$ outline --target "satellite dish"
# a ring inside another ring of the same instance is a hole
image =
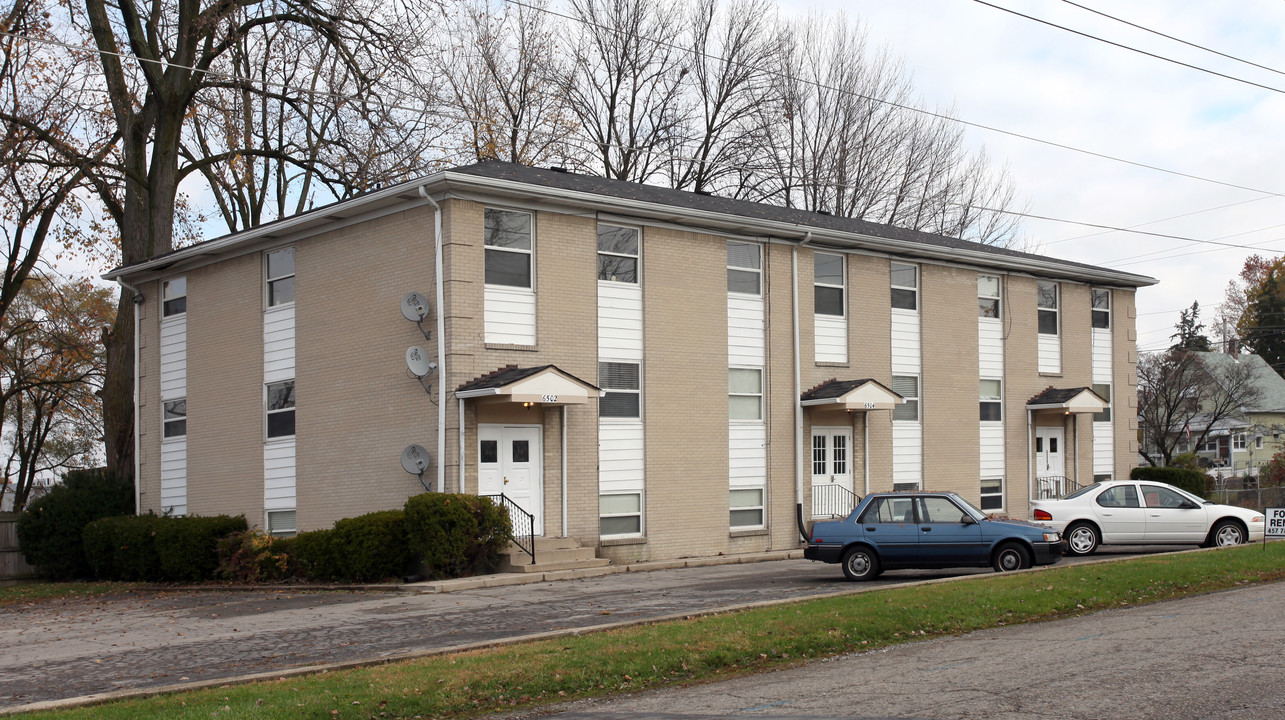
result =
[[[421,346],[411,346],[406,352],[406,364],[410,371],[417,377],[421,378],[435,371],[438,365],[429,359],[428,353]]]
[[[416,292],[412,292],[405,295],[401,303],[401,310],[403,315],[406,319],[417,323],[423,320],[428,314],[428,300],[421,294]]]
[[[429,452],[423,447],[417,444],[413,444],[406,447],[401,455],[401,463],[404,470],[412,475],[422,476],[429,465],[430,459]]]

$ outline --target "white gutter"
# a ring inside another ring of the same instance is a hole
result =
[[[465,418],[464,399],[457,397],[458,419],[458,438],[459,468],[458,472],[457,491],[460,495],[465,493],[465,444],[466,440],[465,429]]]
[[[567,405],[562,405],[560,414],[561,426],[560,430],[562,459],[561,466],[561,537],[565,538],[569,536],[567,527],[568,517],[567,485],[568,477],[567,444]]]
[[[1033,412],[1028,407],[1027,414],[1027,440],[1028,478],[1028,515],[1029,513],[1029,503],[1033,500],[1034,478],[1034,447]]]
[[[141,410],[139,385],[140,379],[140,339],[139,335],[141,326],[140,309],[144,298],[142,292],[137,288],[126,283],[123,279],[116,278],[123,291],[127,290],[132,291],[134,335],[133,344],[133,424],[134,465],[133,472],[135,502],[135,515],[141,514],[141,469],[140,414]]]
[[[434,207],[435,274],[436,312],[439,386],[438,384],[437,463],[437,491],[445,492],[445,472],[446,412],[445,393],[448,374],[446,360],[444,326],[444,298],[443,265],[442,210],[440,206],[428,193],[425,185],[420,185],[418,193]],[[463,458],[461,454],[460,463],[462,467]]]
[[[794,450],[796,470],[796,513],[800,535],[807,541],[803,526],[804,465],[803,458],[803,407],[801,403],[800,325],[799,314],[798,252],[798,248],[807,243],[811,236],[810,232],[802,241],[792,249],[792,304],[793,326],[793,361],[794,385],[792,402],[794,406],[795,422],[795,443]]]

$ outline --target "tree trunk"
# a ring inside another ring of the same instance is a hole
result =
[[[103,424],[107,467],[129,477],[134,475],[134,352],[134,318],[135,308],[132,295],[128,290],[122,289],[114,326],[102,334],[107,360],[102,398]]]

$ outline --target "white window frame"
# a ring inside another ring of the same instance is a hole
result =
[[[1000,319],[1002,312],[1002,289],[1000,277],[995,275],[980,274],[978,277],[978,314],[980,319]],[[993,280],[995,287],[995,295],[982,294],[982,284],[984,280]],[[994,315],[987,315],[983,313],[984,306],[993,304],[994,310]]]
[[[483,276],[484,286],[499,288],[504,288],[516,291],[526,290],[534,293],[536,284],[535,249],[536,241],[535,214],[529,211],[516,210],[496,207],[485,207],[484,211],[483,234]],[[487,244],[485,214],[493,212],[528,216],[528,248],[517,248]],[[527,256],[528,281],[526,286],[495,283],[486,282],[486,257],[489,252],[502,252],[523,255]]]
[[[846,256],[841,254],[814,252],[814,315],[843,318],[847,316],[846,307],[847,303],[846,282]],[[838,285],[828,282],[817,281],[816,268],[816,261],[822,257],[837,259],[839,263],[840,275]],[[840,298],[840,310],[838,314],[821,312],[816,308],[820,307],[816,302],[816,293],[819,288],[832,289],[838,289]]]
[[[890,290],[895,291],[912,291],[914,300],[914,308],[901,308],[892,303],[892,310],[901,312],[919,314],[920,298],[919,287],[921,283],[920,269],[918,265],[892,262],[890,266]],[[909,269],[913,271],[914,277],[914,285],[897,285],[891,281],[898,269]],[[890,305],[893,296],[890,292]]]
[[[1111,409],[1111,399],[1112,385],[1109,383],[1095,383],[1091,386],[1095,393],[1101,395],[1108,404],[1106,408],[1102,413],[1092,413],[1092,421],[1106,423],[1111,422],[1112,418]]]
[[[987,420],[979,420],[982,422],[1003,422],[1003,380],[994,378],[981,378],[979,381],[979,418],[981,407],[988,405],[994,405],[998,410],[999,417]],[[982,383],[996,383],[998,387],[998,392],[994,395],[988,395],[982,394]]]
[[[599,233],[604,228],[622,229],[632,231],[635,237],[635,252],[631,254],[612,250],[602,250],[600,238],[598,242],[597,258],[599,261],[597,270],[599,282],[621,283],[635,285],[640,285],[642,272],[641,255],[641,246],[642,234],[640,228],[610,223],[598,223],[598,229]],[[601,259],[607,257],[628,258],[634,260],[634,280],[620,280],[612,278],[602,278]]]
[[[735,241],[727,240],[728,255],[727,260],[728,290],[729,294],[743,295],[757,297],[761,297],[763,293],[763,247],[758,243]],[[734,246],[754,248],[756,255],[756,266],[732,265],[731,250]],[[756,275],[756,292],[751,292],[732,289],[730,281],[733,273],[744,273]]]
[[[1232,437],[1232,449],[1235,451],[1246,451],[1248,448],[1248,443],[1247,434],[1243,432],[1234,433]]]
[[[766,489],[763,485],[754,487],[731,487],[729,493],[729,527],[731,531],[752,530],[766,528]],[[758,505],[733,505],[733,499],[735,493],[744,493],[747,492],[758,492]],[[758,512],[758,523],[743,523],[739,524],[733,521],[739,511],[742,515],[751,512]]]
[[[295,379],[279,381],[263,384],[264,392],[264,431],[265,441],[269,442],[294,438],[297,434],[297,424],[294,432],[287,435],[271,435],[269,418],[273,415],[289,412],[294,416],[294,421],[297,423],[297,388],[296,386],[292,404],[288,408],[269,409],[271,387],[287,384],[295,385]]]
[[[1091,327],[1094,329],[1102,329],[1109,330],[1111,327],[1111,290],[1100,288],[1090,288],[1091,312]],[[1106,303],[1105,307],[1098,307],[1097,302],[1099,297],[1104,297]],[[1098,322],[1100,317],[1105,317],[1105,325],[1099,326]]]
[[[1198,448],[1197,452],[1216,453],[1219,451],[1219,446],[1220,444],[1218,438],[1214,437],[1212,438],[1208,438]]]
[[[176,441],[186,439],[186,423],[187,419],[186,408],[186,397],[173,398],[162,401],[162,441]],[[171,410],[172,405],[175,411],[181,408],[183,414],[173,417],[166,417]],[[182,432],[171,435],[169,432],[171,427],[175,427],[182,423]]]
[[[645,531],[643,510],[645,506],[641,492],[620,492],[618,493],[605,493],[600,495],[600,504],[599,513],[600,525],[599,529],[601,538],[642,537]],[[605,512],[602,506],[603,498],[612,497],[626,497],[629,496],[637,497],[638,502],[638,511],[624,512]],[[638,517],[638,530],[624,533],[608,533],[603,531],[601,523],[603,519],[621,518]]]
[[[990,477],[986,478],[982,478],[979,488],[979,509],[989,512],[1003,511],[1005,505],[1004,498],[1005,482],[1003,477]],[[998,498],[999,503],[996,507],[986,508],[986,498]],[[994,483],[998,482],[998,491],[988,493],[986,490],[988,482]]]
[[[179,276],[162,281],[161,300],[163,318],[175,317],[186,313],[186,302],[187,296],[185,276]],[[170,304],[182,299],[182,310],[171,311]],[[181,286],[181,290],[170,292],[176,284]]]
[[[1261,450],[1263,447],[1263,435],[1257,435],[1254,442],[1256,450]]]
[[[606,397],[599,400],[599,420],[605,422],[639,422],[643,417],[643,408],[641,387],[642,379],[641,363],[632,361],[600,360],[599,365],[598,384],[600,389],[606,391],[607,396],[616,395],[635,395],[638,399],[637,405],[638,409],[637,415],[630,416],[610,415],[603,415],[601,411],[601,403]],[[637,370],[637,388],[612,387],[608,380],[603,371],[603,366],[608,364],[621,365],[633,365]]]
[[[729,384],[728,388],[729,402],[729,420],[733,423],[747,423],[762,424],[764,420],[764,412],[763,401],[764,397],[763,386],[763,368],[757,367],[731,366],[729,370]],[[731,380],[732,374],[737,371],[754,372],[758,374],[758,392],[754,393],[740,392],[733,392],[731,388]],[[756,418],[739,418],[734,416],[731,409],[732,399],[750,397],[757,398],[758,404],[758,412]]]
[[[289,246],[264,252],[264,275],[265,279],[264,296],[265,306],[270,308],[291,305],[295,303],[295,287],[293,281],[295,277],[295,269],[294,246]],[[288,251],[291,257],[290,264],[291,268],[289,273],[276,276],[271,275],[272,257]],[[274,302],[274,286],[286,280],[292,280],[289,301]]]
[[[910,396],[899,392],[906,401],[905,403],[900,403],[894,406],[893,413],[893,422],[907,422],[920,423],[922,420],[922,408],[921,399],[922,395],[921,378],[920,374],[906,374],[904,375],[893,375],[892,380],[894,392],[897,392],[896,387],[898,378],[913,378],[915,382],[915,396]],[[915,416],[913,419],[909,418],[898,418],[897,413],[903,408],[908,406],[913,402],[915,410]]]
[[[294,509],[275,509],[265,511],[265,517],[264,527],[268,534],[278,537],[288,537],[297,534],[297,511]],[[289,527],[274,528],[273,520],[273,516],[283,516],[288,513],[290,517]]]
[[[1060,336],[1060,284],[1052,281],[1037,281],[1037,334],[1055,336]],[[1040,330],[1042,313],[1052,313],[1054,320],[1054,332],[1050,333]],[[1053,305],[1049,307],[1043,304],[1043,294],[1040,289],[1043,286],[1053,286]]]

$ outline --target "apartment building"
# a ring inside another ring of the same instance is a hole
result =
[[[280,534],[326,527],[339,518],[394,507],[424,490],[504,495],[532,515],[537,535],[571,537],[620,562],[795,548],[809,519],[841,513],[868,491],[917,488],[954,490],[989,512],[1026,518],[1028,498],[1053,488],[1126,474],[1137,456],[1134,295],[1149,277],[833,216],[493,161],[457,168],[197,245],[107,273],[138,294],[137,483],[141,509],[180,514],[244,514],[252,524]],[[409,445],[423,447],[424,474],[409,474],[399,460]]]

